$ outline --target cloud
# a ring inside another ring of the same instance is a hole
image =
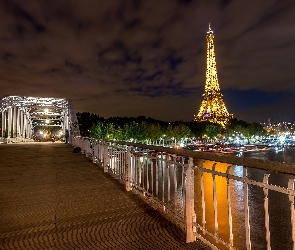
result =
[[[290,98],[295,92],[293,63],[295,51],[295,34],[292,20],[295,6],[294,2],[273,0],[267,2],[263,1],[222,0],[218,1],[162,0],[141,0],[103,1],[89,0],[85,2],[76,0],[68,1],[37,1],[29,0],[25,2],[13,1],[0,1],[0,14],[3,21],[0,25],[0,87],[2,95],[19,95],[63,97],[72,99],[77,111],[92,112],[102,116],[135,116],[144,115],[167,120],[191,120],[198,110],[204,89],[206,66],[206,33],[209,21],[215,33],[215,47],[218,73],[220,86],[229,110],[248,119],[259,119],[259,112],[252,112],[253,116],[243,115],[249,109],[255,108],[264,110],[263,105],[269,105]]]

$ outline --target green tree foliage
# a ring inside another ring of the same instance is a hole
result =
[[[178,125],[173,128],[174,134],[175,137],[178,142],[182,141],[187,138],[191,138],[193,135],[189,127],[184,124],[180,124]]]
[[[175,135],[172,125],[169,124],[167,128],[165,133],[163,134],[165,134],[165,138],[168,140],[174,139]]]
[[[79,126],[81,136],[83,136],[88,137],[90,134],[90,130],[92,127],[94,125],[101,121],[104,121],[104,118],[98,116],[98,115],[87,112],[82,112],[84,113],[76,113]]]
[[[90,136],[94,138],[101,139],[106,139],[107,137],[108,131],[108,127],[106,123],[104,122],[99,122],[96,124],[92,125],[92,127],[90,129]]]
[[[110,140],[112,140],[116,139],[116,132],[117,130],[113,123],[108,123],[104,122],[106,129],[106,133],[105,137]]]
[[[148,131],[149,133],[148,129],[148,125],[147,122],[144,121],[140,124],[139,129],[139,133],[136,135],[138,136],[137,139],[139,142],[147,142],[149,140],[149,136]]]
[[[140,141],[141,131],[141,127],[139,123],[135,122],[133,122],[129,128],[129,131],[130,139],[135,142],[139,142]]]
[[[214,139],[218,137],[218,135],[222,133],[222,129],[221,125],[217,124],[208,124],[210,125],[206,125],[206,130],[205,130],[207,138],[210,139]]]
[[[248,129],[248,131],[249,135],[256,136],[262,136],[266,135],[266,131],[261,124],[260,124],[256,122],[252,122],[254,123],[250,123],[247,129]]]
[[[190,129],[194,137],[200,139],[206,134],[206,128],[209,124],[210,125],[214,124],[208,121],[204,121],[200,122],[191,121],[193,122],[186,123],[186,124]]]
[[[234,118],[230,120],[226,127],[226,133],[225,131],[226,136],[239,135],[245,135],[247,132],[247,128],[249,125],[250,124],[244,121]]]
[[[226,128],[225,135],[227,136],[238,135],[242,135],[246,138],[249,138],[255,136],[262,136],[266,134],[266,132],[261,124],[260,124],[256,122],[250,123],[249,123],[235,118],[230,120]]]
[[[124,130],[120,127],[122,126],[118,126],[115,130],[113,134],[111,135],[110,133],[108,139],[114,140],[115,139],[120,141],[124,141],[125,140],[124,135]]]
[[[265,131],[259,123],[248,123],[244,121],[236,119],[231,119],[224,130],[220,125],[212,123],[208,121],[202,122],[186,122],[178,121],[173,123],[169,123],[142,116],[136,118],[132,117],[114,117],[106,119],[100,117],[89,113],[77,113],[79,118],[84,132],[83,136],[88,133],[92,138],[126,141],[131,141],[145,143],[164,144],[163,139],[167,142],[171,143],[182,142],[187,138],[192,139],[201,139],[205,134],[208,138],[213,139],[223,134],[227,136],[238,135],[242,135],[246,137],[250,137],[256,135],[264,135]],[[84,117],[87,121],[82,121]]]
[[[150,139],[151,140],[155,142],[156,141],[161,139],[163,135],[162,127],[158,124],[150,124],[148,127],[148,136]]]

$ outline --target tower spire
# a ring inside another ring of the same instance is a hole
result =
[[[207,44],[207,58],[206,79],[205,90],[200,108],[198,114],[193,116],[195,121],[208,121],[222,125],[224,127],[233,115],[228,112],[223,100],[223,96],[220,91],[220,87],[218,82],[216,62],[215,56],[214,45],[214,33],[211,28],[210,23],[209,24],[209,29],[206,36]]]
[[[209,31],[208,29],[207,34],[214,34],[213,30],[212,32],[210,21],[209,23]]]

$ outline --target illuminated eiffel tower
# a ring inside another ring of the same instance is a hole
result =
[[[223,127],[225,127],[229,120],[234,116],[228,112],[223,99],[223,96],[220,91],[220,87],[218,81],[216,64],[214,48],[214,35],[209,23],[209,29],[206,36],[207,44],[207,61],[206,78],[205,91],[199,111],[197,115],[194,115],[194,121],[208,121],[219,124]]]

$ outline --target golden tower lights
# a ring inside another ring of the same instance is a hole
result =
[[[218,81],[216,64],[214,48],[214,35],[209,23],[209,29],[206,36],[207,44],[207,63],[206,76],[205,93],[201,96],[203,96],[200,108],[198,114],[193,116],[195,121],[208,121],[222,125],[222,127],[226,127],[225,126],[229,120],[234,116],[228,112],[223,100],[223,96],[220,91],[220,87]]]

